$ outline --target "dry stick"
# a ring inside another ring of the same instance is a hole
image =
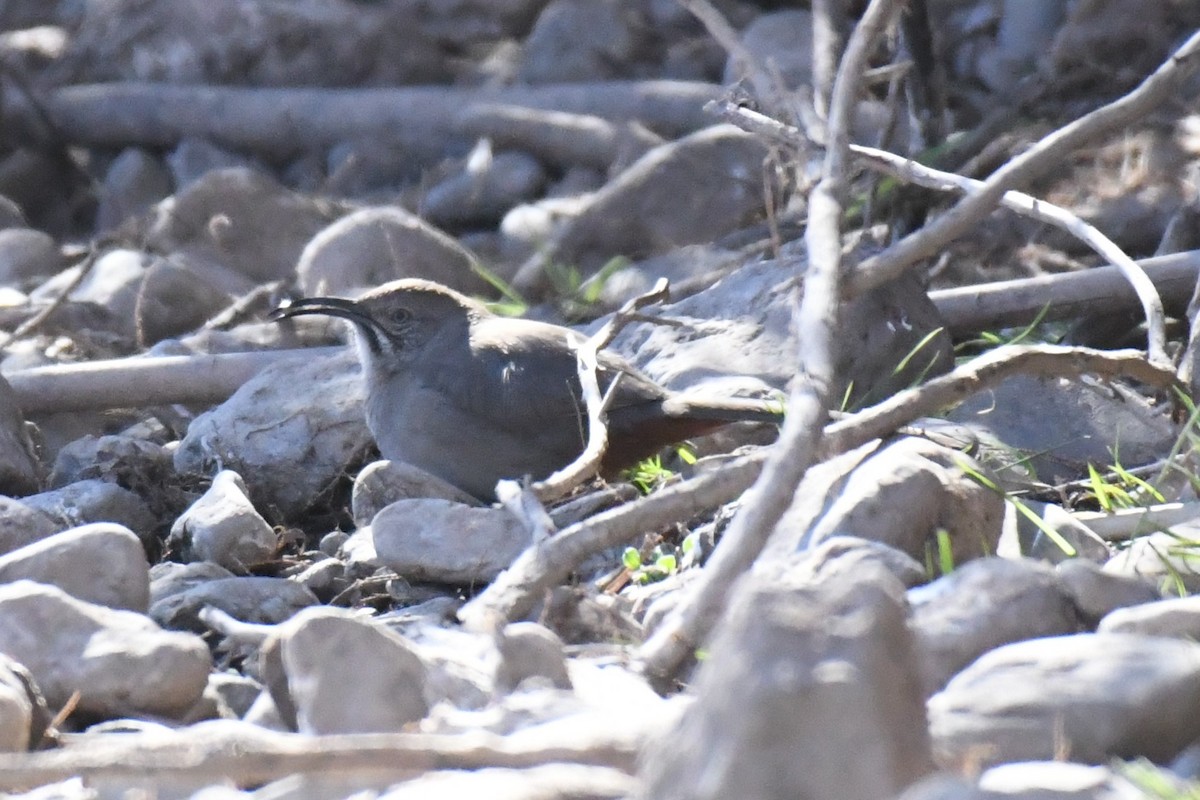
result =
[[[49,93],[42,101],[57,130],[71,142],[107,146],[145,145],[171,146],[186,137],[204,138],[238,149],[275,154],[322,148],[343,141],[361,139],[410,147],[415,152],[442,153],[447,139],[458,133],[461,114],[479,104],[499,104],[595,115],[611,120],[637,120],[668,135],[681,135],[711,123],[700,106],[725,92],[719,85],[681,81],[614,81],[530,87],[462,88],[441,86],[365,89],[293,89],[190,86],[138,83],[118,83],[64,87]],[[44,139],[52,137],[28,103],[5,96],[2,118],[6,132]]]
[[[1119,269],[1139,297],[1148,325],[1148,353],[1151,363],[1170,364],[1170,359],[1166,352],[1166,322],[1162,300],[1154,284],[1142,268],[1117,245],[1099,230],[1066,209],[1015,190],[1009,190],[1001,196],[1001,205],[1019,213],[1061,228],[1087,244]],[[945,191],[959,191],[969,194],[983,190],[984,182],[920,165],[909,159],[872,147],[851,145],[851,150],[869,165],[896,178],[930,188]]]
[[[1197,32],[1137,88],[1121,98],[1096,110],[1044,137],[1041,141],[994,172],[984,183],[980,191],[969,195],[929,224],[876,255],[867,258],[848,276],[844,288],[846,296],[855,296],[895,278],[915,262],[932,256],[991,212],[1008,189],[1028,183],[1048,170],[1059,167],[1069,154],[1086,142],[1118,127],[1132,123],[1172,96],[1200,61],[1200,32]]]
[[[635,319],[635,312],[653,303],[665,301],[668,297],[668,281],[660,279],[650,291],[628,301],[604,323],[602,327],[577,348],[578,372],[588,418],[588,440],[584,451],[570,464],[531,486],[533,493],[544,503],[559,499],[597,475],[608,444],[608,436],[606,414],[607,408],[619,384],[620,373],[609,387],[607,396],[602,397],[598,381],[598,352],[609,344],[622,329]]]
[[[826,118],[837,69],[838,58],[842,47],[841,31],[845,20],[844,0],[815,0],[812,4],[812,50],[813,100],[817,118]],[[815,141],[824,142],[823,129],[822,136]]]
[[[0,343],[0,350],[5,349],[18,340],[34,332],[67,300],[69,296],[84,280],[91,272],[99,258],[101,251],[98,244],[92,244],[89,249],[76,274],[60,294],[55,297],[43,308],[20,325]]]
[[[671,679],[717,622],[737,578],[749,568],[762,549],[778,521],[789,506],[799,481],[817,457],[835,371],[833,356],[840,294],[841,248],[840,223],[848,149],[848,134],[859,83],[869,52],[899,9],[897,0],[872,0],[851,36],[837,73],[828,124],[829,139],[822,177],[810,195],[807,232],[808,267],[803,276],[803,290],[795,321],[801,348],[799,379],[791,396],[779,441],[773,448],[762,473],[698,579],[696,588],[664,621],[638,651],[644,671],[657,680]]]
[[[711,37],[727,52],[749,81],[755,93],[761,102],[777,109],[782,107],[777,86],[750,51],[744,46],[738,33],[728,22],[720,11],[715,8],[708,0],[677,0],[681,5],[701,22]]]
[[[505,736],[483,733],[455,735],[419,734],[357,734],[314,736],[273,732],[251,726],[228,727],[217,725],[157,736],[137,735],[120,736],[52,751],[0,754],[0,790],[15,791],[79,776],[91,779],[134,779],[155,778],[231,780],[241,785],[261,784],[295,773],[392,776],[397,780],[437,769],[523,768],[558,762],[612,767],[631,773],[638,750],[636,735],[559,737],[555,740],[535,730]]]

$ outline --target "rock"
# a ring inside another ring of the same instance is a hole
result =
[[[94,523],[51,535],[0,557],[0,584],[27,579],[54,586],[80,600],[114,608],[145,612],[149,603],[149,567],[143,547],[137,536],[124,526],[114,523]]]
[[[274,530],[257,512],[245,492],[245,485],[238,473],[225,469],[216,475],[205,494],[180,515],[172,526],[168,542],[171,549],[181,552],[187,560],[214,562],[236,573],[243,574],[250,568],[274,558],[279,542]]]
[[[231,671],[213,672],[209,677],[205,693],[212,698],[223,717],[240,719],[245,716],[263,689],[262,685],[256,680]]]
[[[307,295],[350,295],[398,278],[409,277],[430,279],[467,293],[477,293],[489,290],[489,286],[476,271],[477,263],[473,255],[449,236],[415,215],[395,206],[383,206],[359,210],[346,216],[318,232],[304,248],[295,267],[301,289]]]
[[[850,535],[877,540],[903,551],[922,563],[937,553],[936,533],[944,530],[949,536],[955,565],[996,551],[1004,512],[1002,496],[969,479],[957,464],[970,461],[966,455],[923,439],[902,438],[881,448],[850,473],[837,494],[825,496],[826,510],[799,545],[811,546],[834,536]]]
[[[1159,763],[1170,759],[1200,735],[1200,721],[1192,711],[1200,701],[1200,644],[1157,637],[1109,633],[1066,636],[1031,640],[1004,646],[987,653],[954,678],[928,702],[931,730],[938,762],[944,765],[967,763],[991,765],[1015,761],[1049,760],[1064,752],[1080,763],[1103,763],[1112,758],[1146,757]]]
[[[758,68],[765,69],[773,85],[782,80],[781,90],[794,90],[802,86],[812,86],[812,52],[813,24],[811,12],[806,9],[776,11],[759,15],[741,33],[742,44],[752,57]],[[746,88],[752,88],[748,81],[746,68],[738,59],[731,56],[726,63],[722,84],[740,84]],[[761,103],[771,98],[758,98]]]
[[[757,574],[739,585],[707,649],[710,655],[700,666],[691,687],[697,698],[674,727],[649,746],[642,762],[643,789],[638,796],[657,799],[739,797],[771,798],[836,797],[845,800],[891,797],[931,769],[915,652],[905,618],[903,586],[880,566],[829,562],[818,572],[795,555],[773,575]]]
[[[339,214],[337,207],[285,189],[269,178],[247,169],[225,169],[211,172],[154,208],[144,243],[148,249],[159,252],[180,252],[192,258],[224,265],[255,281],[269,281],[289,277],[306,243]]]
[[[487,583],[508,566],[531,542],[530,534],[516,517],[503,508],[476,508],[439,499],[412,499],[395,502],[376,514],[370,527],[378,559],[408,580],[470,585]]]
[[[22,498],[22,503],[44,513],[56,522],[61,530],[91,523],[110,522],[125,526],[137,535],[145,547],[156,547],[159,521],[140,496],[113,483],[97,479],[76,482],[53,490]]]
[[[494,678],[494,686],[498,692],[507,693],[518,689],[527,679],[535,679],[560,689],[569,689],[573,686],[568,675],[563,642],[552,631],[541,625],[531,622],[519,622],[507,625],[497,637],[497,645],[500,657]]]
[[[539,195],[546,181],[546,174],[538,160],[532,156],[518,151],[505,151],[486,159],[486,163],[479,169],[472,169],[469,164],[429,189],[423,200],[422,212],[433,224],[449,228],[462,228],[491,226],[497,224],[506,212],[521,203],[532,200]]]
[[[1106,562],[1113,553],[1108,543],[1058,504],[1022,499],[1025,508],[1037,516],[1041,523],[1037,524],[1024,513],[1018,512],[1014,505],[1008,504],[1005,510],[1006,515],[1005,528],[1014,527],[1018,546],[1014,553],[1055,563],[1077,558],[1081,558],[1100,564]],[[1073,549],[1074,553],[1065,552],[1061,545],[1046,534],[1043,525],[1054,531]],[[1009,555],[1003,541],[997,550],[1001,555]]]
[[[308,589],[324,603],[328,603],[349,587],[346,565],[335,558],[327,558],[316,562],[297,574],[289,576],[290,580]]]
[[[60,79],[72,83],[124,81],[261,86],[356,86],[442,83],[449,75],[444,56],[418,23],[415,10],[399,7],[316,2],[265,4],[235,0],[180,1],[148,17],[139,0],[101,0],[86,3],[59,67],[67,73]]]
[[[615,0],[552,0],[540,13],[535,24],[524,41],[517,79],[520,83],[535,84],[607,80],[622,76],[636,56],[642,35],[638,15],[634,8]]]
[[[979,790],[989,798],[1028,798],[1032,800],[1068,800],[1090,798],[1098,800],[1144,800],[1146,793],[1109,766],[1094,766],[1058,761],[1042,761],[998,765],[987,770],[979,777]]]
[[[372,441],[365,422],[359,366],[350,351],[335,356],[283,361],[268,367],[242,386],[228,401],[194,419],[174,455],[175,468],[182,473],[207,473],[218,465],[246,476],[249,495],[257,507],[270,514],[293,519],[348,469],[349,464],[369,447]]]
[[[441,479],[405,462],[383,460],[374,462],[363,468],[355,479],[351,503],[355,524],[360,528],[370,525],[376,513],[384,507],[399,500],[425,498],[441,499],[460,504],[478,506],[479,500]]]
[[[66,266],[65,260],[55,240],[44,232],[28,228],[13,227],[0,230],[0,285],[17,285],[30,279],[55,275]]]
[[[67,527],[62,525],[45,512],[8,497],[0,497],[0,556],[40,540]]]
[[[50,715],[40,691],[28,670],[20,663],[4,655],[0,655],[0,752],[23,752],[33,747],[42,745],[42,738],[50,722]]]
[[[929,578],[923,566],[906,553],[878,541],[845,535],[833,537],[822,542],[806,553],[805,565],[818,575],[829,563],[840,569],[847,569],[852,564],[859,564],[864,569],[882,568],[891,574],[907,588],[916,587],[927,582]]]
[[[581,800],[620,800],[634,796],[637,788],[634,778],[615,768],[571,763],[548,763],[525,768],[486,768],[468,771],[443,770],[431,771],[389,789],[379,797],[389,800],[440,800],[444,798],[486,797],[492,800],[536,800],[540,798],[571,798]]]
[[[7,495],[24,495],[37,491],[41,483],[42,467],[35,455],[34,447],[14,391],[8,381],[0,377],[0,493]],[[0,545],[4,544],[0,537]]]
[[[170,196],[173,186],[171,173],[160,160],[143,149],[131,147],[124,149],[108,168],[99,195],[99,203],[96,215],[96,228],[103,231],[117,228],[128,220],[142,216],[155,204]]]
[[[79,481],[100,480],[128,485],[163,479],[173,470],[170,454],[159,444],[144,438],[124,435],[87,435],[68,444],[58,451],[47,483],[54,490]]]
[[[992,389],[972,396],[946,416],[953,421],[970,425],[1009,446],[1003,457],[1010,460],[1026,455],[1037,480],[1054,485],[1087,475],[1087,464],[1101,465],[1112,462],[1112,453],[1119,452],[1121,461],[1127,464],[1149,463],[1169,451],[1179,431],[1164,408],[1151,406],[1143,397],[1131,392],[1114,393],[1111,388],[1097,384],[1019,375],[1008,379]]]
[[[1025,559],[1015,560],[992,557],[972,561],[930,584],[909,591],[908,598],[911,605],[911,626],[916,639],[926,696],[933,695],[964,667],[989,650],[1011,642],[1076,632],[1079,626],[1074,606],[1061,590],[1054,569],[1039,562]]]
[[[1195,641],[1200,640],[1200,596],[1173,598],[1115,609],[1099,621],[1097,633],[1133,633],[1154,636],[1164,636]]]
[[[1162,597],[1148,582],[1134,578],[1107,572],[1092,562],[1080,559],[1070,559],[1056,565],[1060,587],[1071,600],[1085,625],[1094,626],[1111,611],[1119,608],[1152,602]]]
[[[282,681],[266,680],[280,708],[279,689],[287,691],[286,703],[295,708],[297,730],[305,734],[368,733],[397,732],[428,714],[429,705],[426,699],[426,667],[411,645],[384,626],[337,609],[323,608],[301,612],[277,633],[276,652],[263,658],[278,659],[274,666],[263,665],[264,676],[280,669]],[[348,665],[371,666],[347,672]]]
[[[27,666],[51,707],[62,708],[77,690],[81,693],[77,708],[81,713],[105,717],[134,714],[172,717],[186,711],[200,699],[211,665],[208,648],[201,639],[190,634],[164,631],[142,614],[103,607],[72,598],[59,589],[27,581],[0,586],[0,651]]]
[[[169,594],[151,603],[149,616],[163,627],[200,632],[208,630],[198,617],[200,611],[211,606],[242,622],[276,624],[288,620],[300,610],[318,604],[318,599],[306,588],[288,579],[268,577],[235,577],[204,581],[184,590]]]
[[[236,169],[262,173],[263,167],[249,158],[219,146],[207,140],[193,137],[184,137],[165,159],[174,185],[181,191],[211,172]]]
[[[23,213],[19,205],[7,196],[0,194],[0,230],[6,230],[12,228],[20,228],[25,229],[29,227],[26,221]]]
[[[546,251],[524,265],[514,280],[519,290],[541,290],[545,285],[544,266],[555,262],[577,265],[586,278],[615,256],[641,258],[685,244],[709,241],[763,216],[763,163],[768,151],[759,138],[728,125],[718,125],[654,148],[593,195],[581,212],[568,222]]]
[[[150,570],[150,602],[152,606],[171,596],[188,590],[204,583],[221,579],[237,577],[230,571],[211,562],[199,562],[188,564],[165,561],[152,566]]]
[[[82,173],[64,151],[53,152],[43,147],[20,147],[0,158],[0,194],[14,203],[23,213],[29,227],[53,234],[64,234],[73,228],[73,214],[77,208],[74,197],[87,181]],[[12,220],[11,211],[2,216]]]
[[[1171,532],[1157,532],[1135,538],[1129,546],[1112,557],[1103,567],[1105,572],[1115,575],[1137,579],[1156,587],[1162,594],[1175,594],[1200,592],[1200,554],[1191,548],[1180,547],[1180,537],[1194,536],[1195,525],[1189,523],[1172,526]]]

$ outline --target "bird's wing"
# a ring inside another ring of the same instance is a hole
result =
[[[538,431],[548,426],[560,427],[568,421],[578,421],[581,430],[586,430],[586,415],[577,374],[577,358],[572,345],[583,341],[584,337],[568,329],[534,321],[495,318],[477,321],[471,330],[469,358],[447,358],[447,362],[467,366],[436,373],[437,388],[449,397],[454,397],[465,411],[513,431],[526,433],[536,440]],[[610,409],[662,402],[665,392],[625,361],[610,353],[601,353],[599,357],[599,383],[604,392],[618,373],[625,373]]]

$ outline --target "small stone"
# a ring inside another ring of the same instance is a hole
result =
[[[441,499],[472,506],[480,505],[477,499],[447,482],[410,464],[402,462],[384,460],[371,463],[362,469],[354,481],[351,504],[354,521],[360,528],[370,525],[375,515],[384,507],[400,500],[426,498]]]
[[[552,631],[541,625],[531,622],[519,622],[507,625],[497,636],[497,646],[500,656],[493,683],[498,692],[505,693],[517,690],[527,679],[539,679],[558,689],[570,689],[572,685],[567,672],[563,642]]]
[[[14,391],[7,381],[0,377],[0,494],[23,495],[37,491],[41,483],[42,470],[23,415]]]
[[[222,170],[242,169],[252,171],[260,168],[251,159],[216,145],[207,140],[194,137],[184,137],[166,159],[169,170],[169,179],[182,191],[211,172]],[[169,188],[163,197],[170,194]]]
[[[172,191],[172,178],[170,172],[158,158],[139,148],[126,148],[112,163],[107,170],[100,192],[96,220],[97,229],[103,231],[114,229],[132,218],[139,217],[154,205],[170,195]]]
[[[323,602],[328,602],[347,587],[346,566],[340,561],[334,558],[328,558],[317,562],[289,579],[307,588]]]
[[[1192,712],[1200,703],[1200,644],[1165,638],[1127,634],[1107,633],[1071,635],[1017,642],[986,653],[951,680],[943,690],[928,700],[930,726],[939,762],[945,766],[968,763],[990,765],[1016,761],[1051,760],[1064,751],[1079,763],[1103,763],[1112,758],[1144,757],[1160,763],[1170,760],[1200,735],[1200,719]]]
[[[467,293],[486,292],[490,287],[476,271],[476,257],[449,236],[421,218],[397,206],[382,206],[359,210],[340,219],[317,233],[305,246],[295,268],[302,291],[311,295],[348,295],[395,279],[408,277],[430,279]]]
[[[236,577],[232,572],[212,562],[198,562],[187,564],[166,561],[153,565],[150,570],[150,604],[155,604],[171,596],[188,590],[203,583],[220,579]]]
[[[49,515],[18,500],[6,497],[0,497],[0,555],[8,553],[44,538],[66,528]]]
[[[42,278],[56,274],[66,267],[66,262],[55,240],[44,232],[27,228],[0,229],[0,285],[14,285],[33,278]]]
[[[0,752],[21,752],[42,744],[41,740],[50,722],[50,715],[44,700],[29,671],[20,663],[4,655],[0,655]]]
[[[1115,609],[1101,619],[1097,629],[1097,633],[1134,633],[1153,636],[1164,636],[1200,642],[1200,596],[1173,598]]]
[[[379,560],[408,580],[468,585],[476,585],[490,581],[511,563],[531,542],[530,533],[518,519],[506,510],[498,508],[476,508],[444,500],[414,499],[393,503],[376,514],[371,525],[372,537]]]
[[[496,225],[507,211],[524,202],[535,199],[540,193],[546,181],[546,175],[539,161],[526,153],[506,150],[493,156],[482,170],[475,171],[465,168],[430,188],[424,199],[423,212],[432,223],[447,228],[481,227]]]
[[[171,548],[183,552],[188,560],[214,562],[236,573],[244,573],[251,567],[272,559],[278,547],[278,538],[272,528],[258,513],[246,495],[244,483],[238,474],[228,469],[217,473],[205,494],[179,516],[172,527],[168,542]]]
[[[382,625],[330,607],[300,612],[278,632],[278,658],[290,704],[294,705],[298,731],[309,734],[397,732],[428,714],[429,706],[425,696],[426,666],[409,643]]]
[[[144,549],[138,537],[125,527],[115,523],[93,523],[52,535],[0,557],[0,584],[26,579],[55,586],[78,599],[114,608],[145,612],[149,604],[149,567]]]
[[[172,717],[184,713],[200,699],[212,662],[205,642],[192,634],[164,631],[142,614],[95,605],[71,597],[59,589],[26,580],[0,586],[0,651],[27,666],[51,707],[62,708],[79,691],[78,711],[104,717],[136,714]]]
[[[1041,562],[1025,559],[1014,560],[992,557],[972,561],[931,583],[907,592],[911,608],[910,625],[915,635],[926,696],[936,693],[957,673],[985,652],[1011,642],[1076,632],[1079,624],[1074,606],[1061,589],[1054,570]]]
[[[60,488],[23,498],[23,503],[46,514],[58,523],[60,530],[98,522],[111,522],[123,525],[135,533],[147,548],[159,545],[155,536],[160,522],[140,496],[122,487],[104,480],[90,479],[69,484]]]
[[[48,481],[50,488],[59,488],[78,481],[100,479],[116,482],[131,477],[150,477],[167,474],[173,469],[170,457],[161,445],[143,438],[121,435],[87,435],[64,446],[57,454]]]
[[[1129,546],[1112,557],[1103,567],[1104,571],[1111,574],[1139,580],[1151,584],[1163,594],[1193,593],[1200,592],[1200,553],[1191,548],[1179,547],[1180,538],[1197,534],[1194,530],[1189,530],[1190,525],[1177,525],[1169,532],[1157,532],[1144,536],[1136,537]]]
[[[1149,583],[1143,580],[1106,571],[1099,565],[1084,559],[1069,559],[1056,565],[1060,585],[1075,606],[1083,622],[1093,627],[1105,616],[1115,609],[1147,603],[1161,599],[1159,592]]]
[[[305,587],[287,579],[267,577],[233,577],[202,582],[192,587],[166,596],[152,603],[149,612],[150,617],[164,627],[201,632],[208,630],[198,617],[200,611],[211,606],[243,622],[277,624],[290,618],[300,610],[319,603],[318,599]]]

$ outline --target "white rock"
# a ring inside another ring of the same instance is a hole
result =
[[[212,663],[208,648],[199,637],[185,633],[164,631],[142,614],[112,609],[74,599],[59,589],[27,581],[0,586],[0,650],[29,668],[51,707],[63,707],[77,690],[81,692],[78,707],[81,712],[106,717],[122,715],[155,715],[171,717],[189,710],[202,695]]]
[[[0,557],[0,584],[26,579],[55,586],[78,599],[114,608],[145,612],[149,603],[149,567],[143,547],[135,534],[124,526],[114,523],[93,523],[55,534]]]
[[[244,573],[248,568],[269,560],[275,553],[278,543],[274,530],[258,513],[247,496],[242,478],[234,471],[224,470],[215,476],[209,489],[174,522],[168,541],[174,548],[181,548],[189,560],[214,562],[236,573]]]

